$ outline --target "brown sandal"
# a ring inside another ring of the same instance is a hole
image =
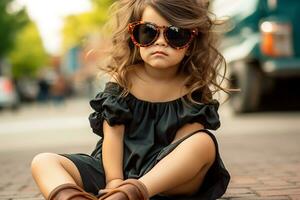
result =
[[[56,187],[51,193],[50,193],[48,198],[46,199],[49,200],[97,200],[97,198],[89,193],[86,192],[81,188],[74,184],[68,183]]]
[[[136,179],[127,179],[120,184],[120,186],[105,194],[98,199],[101,200],[148,200],[149,198],[148,192],[146,186],[141,182]]]

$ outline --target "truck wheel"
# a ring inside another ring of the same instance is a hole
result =
[[[230,88],[235,89],[240,89],[240,91],[231,93],[230,102],[232,108],[235,113],[243,113],[257,111],[259,107],[260,102],[262,93],[262,74],[258,67],[258,66],[241,61],[235,62],[229,65],[229,78]]]

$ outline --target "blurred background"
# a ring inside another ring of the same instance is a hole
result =
[[[98,92],[104,80],[97,79],[97,62],[101,62],[101,50],[109,43],[100,35],[103,35],[102,27],[107,20],[108,8],[114,0],[76,0],[71,2],[55,0],[48,2],[41,0],[3,0],[0,4],[1,13],[0,20],[0,109],[17,110],[28,104],[34,103],[63,102],[65,98],[76,97],[84,97],[91,98]],[[300,27],[297,22],[300,18],[298,12],[300,8],[298,1],[294,0],[285,1],[279,0],[242,0],[236,1],[226,0],[212,0],[210,4],[210,8],[218,18],[227,22],[216,29],[222,36],[220,43],[220,49],[226,59],[228,67],[227,72],[227,87],[240,89],[240,92],[233,92],[228,105],[233,112],[237,114],[265,110],[299,110],[299,93],[298,85],[300,78]]]
[[[0,2],[0,36],[1,40],[0,47],[0,108],[17,109],[28,103],[54,101],[59,102],[66,98],[74,96],[85,96],[90,97],[94,96],[94,81],[98,71],[97,68],[96,60],[101,60],[101,55],[98,50],[103,46],[106,41],[101,40],[101,33],[100,29],[107,19],[107,10],[109,6],[113,1],[107,0],[94,0],[90,1],[82,0],[76,0],[71,2],[55,0],[50,2],[35,0],[5,0]]]
[[[300,3],[295,0],[253,0],[249,1],[245,0],[213,0],[211,5],[211,9],[220,18],[227,19],[227,22],[223,29],[219,30],[225,32],[220,42],[221,46],[221,50],[228,64],[228,71],[227,75],[230,88],[238,88],[241,92],[234,92],[229,100],[231,109],[236,113],[256,112],[262,110],[299,110],[300,91],[298,85],[300,78],[300,27],[298,23],[300,19],[299,11],[300,9]]]
[[[37,153],[47,151],[60,153],[77,152],[90,153],[99,137],[94,135],[89,127],[88,116],[91,112],[88,101],[103,88],[104,79],[98,77],[97,63],[101,62],[101,51],[109,44],[103,37],[102,27],[108,18],[108,8],[115,0],[0,0],[0,7],[0,174],[0,199],[42,199],[30,175],[30,161]],[[229,99],[224,93],[215,97],[221,98],[220,115],[222,125],[217,135],[224,161],[232,176],[230,187],[224,198],[253,199],[300,199],[300,179],[298,170],[300,166],[300,92],[299,88],[300,74],[300,0],[210,0],[210,9],[221,19],[227,22],[215,30],[221,34],[220,49],[227,62],[227,77],[226,86],[240,89],[240,92],[232,92]]]

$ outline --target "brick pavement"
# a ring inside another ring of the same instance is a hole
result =
[[[279,134],[269,135],[248,135],[218,136],[223,159],[232,176],[232,180],[226,193],[221,200],[296,200],[300,199],[300,150],[299,146],[300,134]],[[66,152],[90,152],[92,146],[77,146],[79,145],[61,148],[51,147],[43,149],[30,150],[26,151],[4,152],[0,152],[0,168],[1,172],[0,183],[0,199],[22,200],[28,200],[43,199],[36,187],[30,175],[30,161],[36,153],[46,151],[50,151],[59,153]]]
[[[284,132],[279,131],[273,134],[269,133],[265,134],[261,133],[249,134],[227,134],[230,129],[225,129],[221,134],[217,136],[219,142],[221,155],[227,168],[230,172],[232,177],[228,190],[221,200],[284,200],[288,199],[293,200],[300,200],[300,136],[299,131],[288,131],[288,129]],[[52,141],[49,145],[42,148],[39,144],[28,149],[26,145],[17,149],[10,148],[5,151],[5,148],[0,148],[0,200],[34,200],[43,199],[31,177],[30,170],[30,162],[34,155],[40,152],[51,152],[62,153],[83,152],[87,153],[91,151],[94,146],[90,137],[84,145],[79,145],[78,140],[72,140],[71,144],[63,145],[64,141],[60,141],[59,146],[55,146]],[[7,121],[16,117],[13,116],[7,116]],[[81,113],[90,112],[87,108]],[[79,141],[85,137],[81,135]],[[52,113],[57,116],[57,111]],[[2,142],[1,147],[5,146]],[[19,116],[25,118],[28,116]],[[26,138],[28,141],[32,138]],[[36,142],[40,140],[31,140]],[[79,138],[78,134],[74,135]],[[38,109],[37,113],[40,113]],[[2,136],[0,135],[0,141]]]
[[[232,178],[228,190],[222,199],[242,200],[300,200],[300,147],[299,149],[300,135],[297,133],[293,134],[285,133],[287,134],[261,135],[247,135],[239,136],[237,135],[220,138],[220,143],[222,150],[222,154],[226,165],[230,171]]]
[[[0,200],[42,200],[43,198],[36,186],[31,176],[30,168],[30,164],[33,156],[41,152],[69,153],[76,152],[83,152],[87,153],[91,152],[91,146],[78,146],[54,147],[33,149],[27,151],[21,150],[5,152],[0,152]]]

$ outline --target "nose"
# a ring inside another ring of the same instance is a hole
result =
[[[155,40],[155,45],[164,46],[168,46],[167,42],[164,37],[163,29],[160,29],[159,35],[156,41]]]

